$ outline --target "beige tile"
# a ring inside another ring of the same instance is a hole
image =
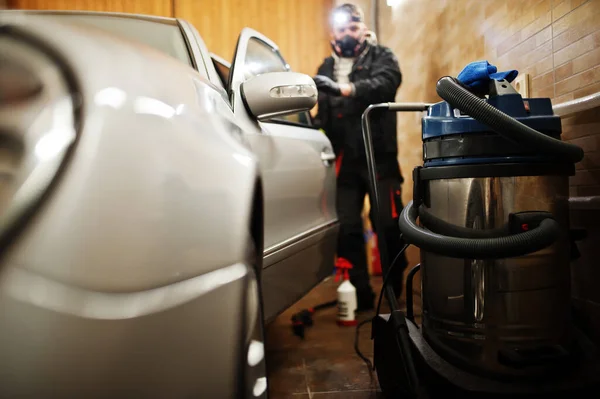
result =
[[[575,90],[581,89],[587,86],[595,83],[600,81],[600,66],[596,67],[575,75],[557,83],[556,84],[556,95],[562,95]]]
[[[578,122],[576,116],[577,115],[569,115],[567,116],[563,116],[561,119],[561,124],[563,131],[563,132],[568,128],[579,123]]]
[[[497,55],[500,56],[517,46],[521,43],[521,35],[522,33],[523,32],[519,31],[509,37],[505,40],[497,47],[496,52]]]
[[[571,11],[571,0],[566,0],[562,1],[557,4],[556,5],[556,0],[555,1],[555,3],[553,7],[552,14],[552,18],[554,22],[566,14]]]
[[[570,140],[578,138],[600,134],[600,122],[596,122],[594,123],[577,124],[564,126],[562,136],[563,140]]]
[[[559,82],[573,75],[573,62],[571,61],[567,63],[566,63],[555,69],[555,74],[556,82]]]
[[[512,61],[515,62],[523,61],[523,57],[536,51],[536,43],[535,38],[532,37],[520,43],[516,46],[511,49],[506,53],[499,57],[499,62],[503,63]],[[549,48],[549,52],[551,52],[551,45]]]
[[[552,30],[551,26],[547,26],[547,27],[538,33],[536,35],[536,45],[539,46],[543,44],[552,39]]]
[[[591,136],[587,136],[582,138],[570,140],[570,142],[579,146],[586,152],[599,151],[600,149],[599,143],[600,137],[595,135]]]
[[[539,61],[534,64],[533,65],[530,71],[532,77],[535,77],[545,73],[553,69],[553,57],[551,54]]]
[[[586,153],[584,159],[579,163],[576,165],[582,169],[586,169],[590,170],[591,169],[595,170],[600,169],[600,152],[595,151],[595,152]]]
[[[592,15],[596,15],[599,11],[600,7],[600,3],[596,0],[592,0],[575,9],[553,23],[553,35],[556,37],[587,18]]]
[[[555,96],[555,98],[553,100],[553,104],[559,104],[564,102],[569,101],[574,99],[574,93],[572,92],[561,96]]]
[[[551,15],[552,15],[551,11],[547,11],[547,12],[528,25],[522,29],[522,38],[524,39],[528,38],[537,33],[541,31],[545,28],[551,26],[552,20]]]
[[[573,67],[573,73],[578,73],[587,69],[600,65],[600,47],[599,47],[581,56],[576,58],[572,61]]]
[[[494,5],[493,11],[489,16],[486,14],[485,18],[481,24],[481,31],[487,36],[489,35],[500,36],[501,31],[500,26],[502,21],[506,18],[507,12],[507,3],[504,2],[499,4],[496,2],[489,2]]]
[[[532,79],[531,83],[532,85],[532,89],[536,89],[534,90],[545,88],[554,84],[554,73],[555,72],[551,71]]]
[[[554,96],[554,86],[545,86],[547,87],[539,88],[540,89],[533,87],[531,88],[530,95],[531,97],[540,98],[553,98]]]
[[[570,178],[570,184],[574,186],[585,186],[600,185],[600,171],[578,170],[575,175]]]
[[[600,64],[600,47],[599,47],[578,57],[567,63],[562,65],[556,69],[556,81],[558,82],[567,78],[573,75],[594,67]]]
[[[550,12],[545,15],[504,40],[501,44],[498,45],[497,51],[497,55],[501,56],[510,50],[522,44],[525,40],[529,39],[534,35],[536,35],[535,39],[519,49],[526,51],[530,48],[541,45],[551,39]]]
[[[553,9],[552,2],[551,0],[541,0],[534,8],[534,14],[536,18],[538,18],[546,14],[547,13],[551,13],[552,9]]]
[[[595,13],[597,14],[584,16],[582,19],[576,21],[565,31],[559,35],[554,37],[554,51],[557,51],[600,29],[598,22],[600,18],[600,13]]]
[[[509,30],[511,33],[515,31],[519,30],[532,23],[536,20],[535,7],[521,7],[521,12],[518,17],[513,19],[511,26],[512,31]]]
[[[526,65],[533,65],[540,61],[544,59],[552,53],[552,45],[551,41],[537,47],[533,50],[525,54],[519,59],[513,60],[515,61],[521,62]]]
[[[592,124],[596,123],[600,121],[597,109],[589,109],[584,111],[578,112],[567,117],[562,119],[563,126],[572,126],[577,125]]]
[[[579,98],[587,96],[595,93],[600,92],[600,81],[599,83],[595,83],[577,90],[573,93],[573,98]],[[596,113],[596,117],[600,117],[600,113]]]
[[[600,41],[600,31],[596,31],[595,33],[588,35],[581,39],[555,52],[554,59],[554,65],[559,66],[590,51],[594,50],[596,47],[600,47],[599,43]]]

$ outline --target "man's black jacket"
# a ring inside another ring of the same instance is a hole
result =
[[[371,45],[355,62],[348,79],[355,85],[355,94],[350,97],[335,96],[319,92],[318,111],[314,124],[323,129],[332,143],[336,155],[343,154],[344,165],[349,164],[362,165],[366,168],[365,154],[361,123],[362,114],[369,105],[384,102],[394,102],[396,93],[402,81],[402,76],[397,59],[389,48],[378,45]],[[380,177],[402,177],[397,162],[397,140],[396,113],[378,110],[371,112],[373,144]],[[318,74],[326,76],[334,80],[334,57],[327,57],[318,70]]]

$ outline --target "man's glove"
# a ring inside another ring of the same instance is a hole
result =
[[[328,77],[323,75],[316,75],[313,79],[319,91],[337,96],[341,95],[340,85]]]

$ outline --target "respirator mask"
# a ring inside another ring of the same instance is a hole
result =
[[[354,57],[358,55],[366,45],[366,41],[363,35],[358,39],[353,37],[349,35],[345,35],[341,40],[336,40],[334,44],[334,50],[339,56],[346,57]]]
[[[366,47],[367,43],[364,33],[357,38],[354,37],[349,34],[347,34],[340,39],[335,40],[331,42],[332,48],[337,55],[343,57],[356,57]],[[340,11],[333,15],[333,19],[334,29],[340,29],[338,28],[352,22],[362,22],[362,18],[358,15]],[[359,29],[358,27],[351,27],[350,30]]]

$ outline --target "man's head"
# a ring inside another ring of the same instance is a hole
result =
[[[344,57],[353,57],[359,54],[366,44],[365,35],[367,28],[364,19],[364,14],[360,7],[349,3],[345,3],[335,8],[330,15],[330,21],[332,32],[332,47],[337,54]]]

